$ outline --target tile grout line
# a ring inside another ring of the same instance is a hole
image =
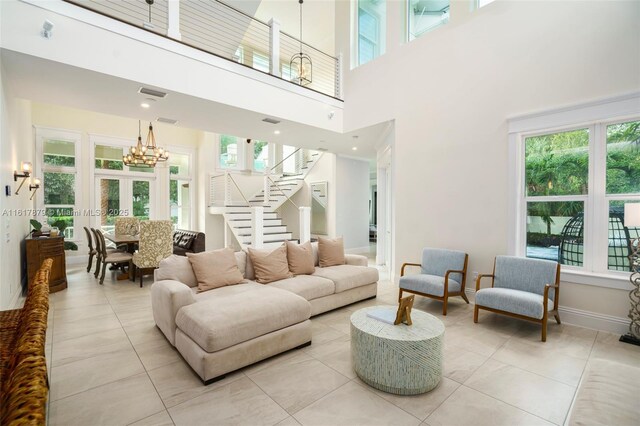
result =
[[[363,384],[357,381],[357,377],[349,381],[360,387],[364,390],[372,394],[386,402],[389,403],[420,422],[420,424],[424,422],[426,419],[425,417],[425,420],[421,419],[409,412],[403,408],[377,394],[377,393],[369,389],[368,388],[369,385]],[[364,386],[366,385],[367,387]]]
[[[597,331],[593,341],[591,345],[587,359],[583,368],[579,379],[574,391],[570,406],[564,418],[563,425],[567,423],[569,415],[574,405],[580,385],[582,382],[584,374],[591,359],[600,331]]]

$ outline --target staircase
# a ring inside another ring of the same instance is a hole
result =
[[[265,173],[263,189],[249,198],[245,197],[233,178],[230,174],[211,176],[210,213],[223,215],[225,222],[225,231],[231,231],[241,249],[245,249],[254,246],[254,241],[259,241],[260,248],[275,248],[281,245],[284,241],[292,239],[292,233],[282,221],[278,213],[279,209],[287,202],[298,211],[299,207],[291,199],[304,185],[304,179],[321,157],[323,153],[299,148]],[[260,214],[255,207],[262,207],[262,219],[259,218]],[[256,229],[263,229],[258,235],[254,235]]]

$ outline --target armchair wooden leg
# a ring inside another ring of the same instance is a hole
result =
[[[140,288],[144,287],[143,286],[143,283],[144,269],[141,268],[140,271]]]
[[[474,305],[474,323],[478,323],[478,319],[479,309],[477,305]]]
[[[94,254],[90,254],[89,257],[87,269],[88,274],[90,272],[93,261],[94,256],[95,256]]]
[[[542,342],[546,342],[547,332],[548,313],[547,313],[546,309],[545,309],[542,320],[542,324],[541,339]]]
[[[561,324],[561,321],[558,313],[554,314],[555,319],[557,323],[557,324]]]
[[[446,316],[447,314],[447,310],[448,298],[449,297],[445,296],[443,302],[443,316]]]
[[[461,296],[466,302],[468,304],[470,303],[465,293],[463,292],[462,291]]]
[[[402,298],[403,291],[400,287],[399,292],[398,301],[399,303]]]

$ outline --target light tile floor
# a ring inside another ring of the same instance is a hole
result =
[[[617,342],[618,336],[567,325],[550,324],[547,343],[539,342],[539,325],[481,312],[480,324],[472,324],[472,307],[458,298],[451,300],[447,317],[441,317],[441,303],[418,297],[413,308],[433,313],[446,324],[444,378],[436,389],[426,394],[409,397],[396,396],[372,389],[358,379],[350,366],[349,319],[352,312],[364,306],[396,303],[397,289],[390,281],[380,281],[377,299],[363,302],[312,318],[313,344],[303,349],[288,352],[228,375],[225,379],[205,387],[155,326],[152,318],[150,298],[151,278],[146,279],[144,289],[129,281],[118,282],[108,275],[103,286],[79,266],[68,270],[69,289],[51,295],[47,348],[51,389],[49,411],[49,425],[276,425],[468,425],[563,424],[586,364],[593,358],[603,358],[636,365],[640,364],[640,348]]]

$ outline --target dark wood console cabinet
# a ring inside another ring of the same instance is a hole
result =
[[[36,273],[45,259],[52,258],[53,262],[49,282],[49,286],[50,294],[67,288],[66,267],[66,263],[64,247],[64,239],[62,236],[54,237],[44,237],[46,238],[28,236],[26,239],[26,250],[27,272],[28,285],[31,286],[35,277]]]

